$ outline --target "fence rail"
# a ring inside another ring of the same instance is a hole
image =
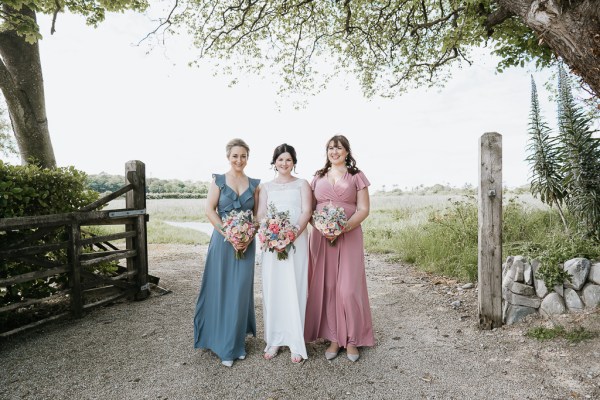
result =
[[[8,291],[15,285],[40,279],[47,280],[65,273],[69,280],[65,289],[44,298],[26,298],[19,302],[0,307],[0,314],[31,306],[62,296],[69,296],[70,312],[52,316],[0,334],[0,337],[6,337],[49,321],[69,315],[78,318],[82,316],[85,309],[101,305],[126,296],[140,301],[149,295],[149,282],[158,283],[158,278],[148,275],[147,238],[147,229],[145,166],[141,161],[128,161],[125,166],[126,183],[122,188],[75,212],[60,214],[0,219],[0,234],[18,236],[20,238],[0,250],[0,262],[14,262],[36,268],[32,271],[0,279],[0,290]],[[118,276],[102,276],[90,271],[97,265],[126,259],[126,267],[118,265]],[[124,232],[97,236],[86,233],[85,227],[100,226],[105,225],[124,225]],[[126,195],[126,208],[117,210],[94,210],[124,194]],[[124,241],[125,247],[121,249],[110,242],[117,240]],[[57,252],[66,253],[66,257],[56,257]]]

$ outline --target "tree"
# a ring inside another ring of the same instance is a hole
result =
[[[95,26],[104,20],[106,11],[121,11],[127,9],[142,10],[147,7],[147,0],[3,0],[0,9],[0,88],[6,100],[13,129],[23,163],[34,162],[43,167],[55,167],[56,163],[49,132],[45,103],[42,68],[39,52],[38,40],[42,39],[36,17],[38,13],[54,15],[51,32],[54,32],[58,14],[67,10],[85,16],[88,24]]]
[[[597,0],[345,0],[328,1],[297,0],[179,0],[178,12],[168,19],[166,27],[185,25],[193,36],[201,56],[232,59],[235,54],[239,64],[251,70],[271,64],[281,67],[285,87],[300,90],[318,88],[340,69],[353,71],[358,77],[366,95],[395,95],[415,86],[441,85],[450,77],[451,67],[457,64],[471,64],[470,55],[475,48],[490,46],[492,52],[500,57],[499,70],[534,61],[538,67],[549,66],[561,57],[597,96],[600,92],[600,8]],[[316,64],[315,59],[326,59],[325,66]]]

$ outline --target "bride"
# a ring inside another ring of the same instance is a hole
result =
[[[262,271],[264,326],[266,344],[264,358],[269,360],[276,356],[282,346],[289,346],[292,363],[299,363],[308,357],[304,340],[304,326],[307,295],[308,254],[307,225],[311,217],[312,209],[312,190],[306,180],[291,176],[297,162],[295,148],[285,143],[275,148],[271,164],[277,172],[275,179],[261,185],[257,216],[259,220],[265,217],[269,204],[274,204],[278,211],[289,211],[290,222],[299,227],[297,237],[293,243],[296,248],[290,250],[287,259],[278,261],[277,252],[263,252],[262,257]]]

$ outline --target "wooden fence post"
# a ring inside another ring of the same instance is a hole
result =
[[[71,309],[72,315],[76,318],[81,318],[83,314],[83,303],[81,279],[80,247],[79,243],[81,235],[80,227],[78,221],[73,221],[68,227],[69,233],[68,262],[71,270],[69,275],[71,294]]]
[[[480,147],[479,152],[480,167],[479,172],[478,211],[478,304],[479,324],[480,328],[489,330],[502,325],[502,222],[502,137],[499,133],[489,132],[481,136],[479,143]]]
[[[132,238],[127,238],[127,250],[135,248],[137,252],[136,257],[127,259],[127,267],[128,271],[137,271],[135,277],[137,289],[135,296],[136,301],[146,298],[149,294],[148,283],[148,263],[147,246],[146,213],[137,217],[135,225],[127,225],[126,230],[136,230],[136,236]],[[126,209],[146,210],[146,193],[145,164],[137,159],[126,163],[125,170],[126,182],[134,184],[134,189],[130,191],[126,194]]]

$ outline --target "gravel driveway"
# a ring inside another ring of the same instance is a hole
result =
[[[600,338],[572,345],[563,339],[541,342],[523,336],[529,327],[549,323],[536,319],[492,331],[481,331],[477,328],[476,289],[457,289],[466,283],[428,275],[409,266],[387,263],[381,256],[367,255],[367,275],[377,345],[363,350],[361,360],[352,364],[343,353],[331,362],[324,359],[325,343],[308,344],[309,359],[301,365],[291,364],[287,350],[269,362],[262,358],[262,304],[259,266],[255,276],[257,338],[247,338],[248,359],[235,362],[233,368],[222,367],[217,357],[210,352],[197,350],[192,347],[192,318],[207,246],[150,245],[150,273],[161,278],[160,285],[173,292],[162,296],[155,290],[149,299],[139,302],[122,302],[91,311],[83,319],[58,322],[1,343],[0,398],[5,399],[476,399],[600,399]],[[600,311],[558,319],[563,326],[583,325],[596,331],[600,330]]]

